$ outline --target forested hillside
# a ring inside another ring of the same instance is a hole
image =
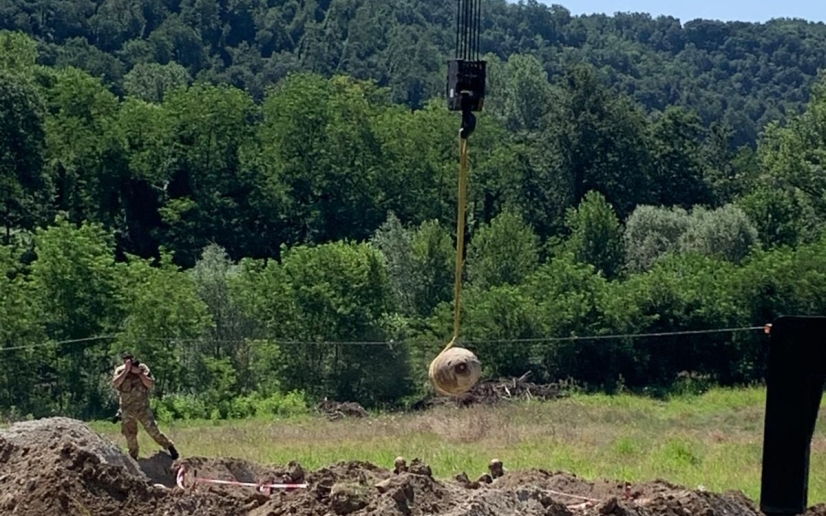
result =
[[[0,13],[0,42],[0,414],[67,414],[97,418],[114,409],[109,377],[119,351],[128,347],[150,364],[158,379],[156,406],[166,417],[231,417],[288,410],[324,396],[376,406],[398,406],[424,393],[427,365],[451,335],[459,120],[443,100],[444,60],[452,50],[453,13],[449,2],[189,2],[9,1]],[[533,374],[539,380],[570,378],[594,389],[669,390],[692,382],[734,385],[762,380],[765,342],[759,327],[781,314],[823,314],[826,307],[826,241],[821,228],[826,209],[826,79],[816,79],[826,55],[823,25],[780,20],[766,25],[690,22],[634,16],[572,18],[563,8],[487,2],[483,50],[490,54],[489,96],[472,139],[462,337],[483,361],[486,376]],[[748,330],[664,337],[570,340],[581,336],[752,328]]]
[[[6,0],[0,7],[0,29],[24,31],[38,40],[41,64],[60,66],[73,65],[103,79],[112,92],[157,100],[159,84],[170,85],[198,80],[235,85],[261,101],[267,87],[293,71],[311,71],[327,76],[341,72],[358,79],[372,79],[389,88],[392,101],[419,107],[444,89],[444,62],[454,49],[455,2],[425,0],[87,0]],[[735,129],[735,145],[753,144],[762,125],[800,109],[818,69],[826,65],[826,25],[798,20],[776,20],[763,24],[678,19],[637,14],[609,16],[574,16],[562,5],[547,6],[533,0],[511,3],[504,0],[484,0],[481,50],[493,59],[508,60],[513,54],[536,55],[552,82],[557,80],[570,63],[594,64],[618,91],[628,93],[648,110],[661,110],[670,105],[688,106],[697,112],[704,124],[722,120]]]

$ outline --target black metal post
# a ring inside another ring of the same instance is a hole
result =
[[[810,448],[826,378],[826,317],[799,317],[788,316],[779,318],[772,324],[770,332],[770,345],[767,378],[767,393],[764,432],[761,490],[761,511],[768,516],[790,516],[805,513],[808,501],[808,484]]]

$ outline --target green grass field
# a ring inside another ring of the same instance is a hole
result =
[[[312,469],[342,460],[366,460],[391,468],[395,456],[418,457],[432,466],[435,476],[448,477],[465,470],[471,478],[483,473],[490,458],[500,458],[509,469],[536,468],[568,471],[589,479],[605,478],[634,481],[663,479],[692,488],[702,485],[715,492],[738,488],[755,501],[759,498],[765,389],[757,388],[741,390],[713,390],[701,396],[675,398],[666,402],[627,395],[577,395],[561,401],[524,403],[493,408],[481,407],[459,410],[441,408],[424,413],[401,415],[377,415],[369,420],[343,420],[331,422],[318,416],[276,421],[189,421],[163,424],[162,429],[175,440],[182,455],[239,457],[260,463],[284,463],[294,459]],[[822,411],[812,448],[809,505],[826,501],[826,462],[826,431],[822,428],[826,411]],[[96,421],[94,428],[124,446],[118,425]],[[142,457],[154,453],[158,448],[141,430]]]

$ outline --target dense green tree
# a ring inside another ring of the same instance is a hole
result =
[[[657,191],[659,204],[689,208],[697,204],[709,204],[712,199],[712,191],[706,180],[705,162],[702,153],[705,135],[699,118],[696,114],[688,112],[683,108],[670,108],[651,125],[652,177],[652,187]]]
[[[353,245],[340,242],[316,247],[300,246],[291,249],[283,258],[283,267],[290,286],[291,312],[284,328],[286,338],[279,342],[281,357],[278,373],[286,389],[301,389],[314,394],[327,392],[341,399],[357,398],[377,402],[385,402],[407,393],[405,346],[372,345],[354,346],[335,341],[381,341],[383,336],[380,321],[387,310],[390,290],[381,254],[367,244]]]
[[[604,196],[622,218],[628,215],[636,204],[651,201],[652,193],[647,187],[650,175],[650,157],[646,142],[647,122],[642,113],[625,97],[618,97],[609,90],[589,67],[577,66],[566,73],[561,88],[559,103],[548,116],[548,121],[543,137],[548,146],[548,163],[555,170],[554,183],[544,184],[543,188],[552,188],[563,196],[560,201],[565,208],[578,205],[589,190],[596,190]]]
[[[759,237],[764,246],[772,247],[777,246],[788,246],[795,247],[800,243],[808,240],[814,232],[813,226],[816,219],[810,204],[806,202],[804,195],[792,189],[761,185],[756,190],[738,200],[737,205],[744,211],[756,228]]]
[[[0,219],[2,223],[2,243],[9,244],[13,228],[31,230],[37,225],[43,223],[48,213],[51,183],[44,169],[44,159],[45,133],[44,128],[45,106],[39,93],[32,82],[21,76],[0,69],[0,165]]]
[[[183,264],[192,265],[203,247],[213,240],[225,247],[233,257],[258,255],[260,247],[246,239],[239,230],[247,225],[252,217],[248,199],[256,179],[241,168],[240,150],[251,139],[258,110],[249,95],[238,89],[205,85],[195,85],[185,90],[176,90],[165,96],[164,106],[170,125],[165,159],[164,190],[164,202],[159,211],[162,219],[161,238]]]
[[[379,179],[386,172],[381,162],[380,141],[374,129],[376,102],[382,102],[380,93],[370,86],[341,77],[329,82],[318,76],[301,74],[290,78],[273,90],[262,105],[264,118],[259,137],[268,159],[260,164],[266,187],[286,192],[285,204],[277,214],[285,220],[289,232],[280,236],[286,242],[320,242],[345,238],[365,238],[383,219],[376,190]]]
[[[150,102],[159,103],[163,101],[165,93],[179,87],[187,86],[191,82],[191,78],[185,68],[174,62],[170,62],[164,65],[153,63],[140,63],[136,65],[124,76],[124,90],[129,95]]]
[[[35,290],[35,301],[46,335],[51,339],[64,343],[44,350],[43,354],[53,372],[62,379],[72,379],[54,384],[51,394],[61,410],[79,416],[89,416],[107,402],[101,386],[101,378],[111,373],[106,348],[94,343],[88,346],[77,340],[100,336],[116,328],[122,310],[116,296],[116,273],[113,236],[96,223],[85,223],[79,227],[59,218],[55,224],[46,229],[38,229],[35,240],[35,251],[37,258],[31,265],[30,279]]]
[[[20,261],[19,251],[10,246],[0,245],[0,310],[0,350],[4,366],[0,375],[0,407],[3,412],[17,412],[17,416],[28,413],[47,413],[56,408],[48,396],[48,390],[43,388],[43,384],[47,377],[53,381],[55,377],[43,370],[50,367],[41,349],[26,347],[31,346],[41,346],[46,342],[46,338],[35,296],[36,291],[27,279],[26,271]]]
[[[165,394],[197,390],[203,370],[204,355],[198,345],[201,338],[209,338],[213,323],[206,303],[199,297],[193,277],[184,273],[173,262],[170,254],[163,253],[158,264],[132,256],[118,276],[120,301],[123,311],[123,323],[122,332],[112,347],[113,357],[125,350],[129,350],[150,366],[156,379],[155,395],[161,397]]]
[[[612,279],[620,272],[624,256],[622,227],[612,206],[608,203],[603,195],[595,191],[590,191],[584,197],[578,207],[569,209],[566,218],[566,225],[571,234],[564,247],[580,262],[589,264],[606,277]]]
[[[526,277],[536,269],[539,263],[539,253],[538,240],[532,229],[517,215],[507,212],[502,212],[493,219],[491,223],[480,228],[473,236],[468,248],[467,259],[467,275],[469,283],[475,287],[485,290],[502,285],[517,285],[523,282]]]
[[[826,151],[826,75],[813,87],[812,97],[804,113],[792,119],[786,127],[773,123],[769,125],[761,150],[761,157],[765,171],[785,185],[804,193],[822,217],[826,212],[826,177],[823,173],[823,162]]]
[[[103,86],[101,82],[78,69],[69,68],[54,72],[53,84],[47,92],[49,115],[46,119],[46,156],[49,173],[54,179],[57,191],[55,202],[57,208],[67,213],[73,222],[88,220],[111,226],[120,226],[122,209],[120,191],[121,183],[126,172],[125,157],[116,135],[116,124],[119,106],[117,98]]]

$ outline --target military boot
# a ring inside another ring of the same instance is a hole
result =
[[[178,459],[179,458],[179,454],[176,449],[174,445],[168,447],[168,450],[173,461]]]

